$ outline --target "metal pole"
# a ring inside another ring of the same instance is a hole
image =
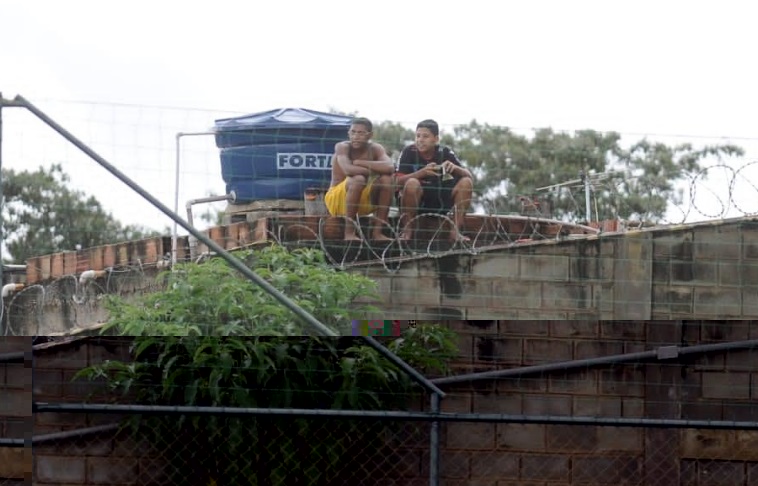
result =
[[[591,212],[590,193],[591,187],[590,178],[588,174],[583,172],[582,177],[584,182],[585,190],[585,197],[586,211],[587,225],[590,225],[591,221]]]
[[[634,362],[653,359],[675,359],[681,355],[697,354],[743,349],[758,349],[758,339],[723,343],[716,343],[683,347],[675,346],[664,346],[654,350],[591,358],[515,368],[498,370],[432,379],[432,383],[439,385],[446,385],[458,383],[492,379],[518,377],[530,374],[539,374],[548,372],[572,370],[608,364],[619,364],[627,362]]]
[[[178,214],[179,206],[180,165],[181,156],[180,143],[181,137],[185,136],[208,135],[214,135],[216,132],[179,132],[176,134],[175,151],[175,186],[174,209],[174,213]],[[178,246],[178,236],[177,223],[174,221],[172,233],[172,265],[176,264],[177,260]]]
[[[439,464],[440,442],[440,436],[439,431],[440,423],[436,421],[431,422],[430,441],[430,471],[429,482],[430,486],[438,486],[439,480]],[[440,414],[440,397],[436,394],[432,394],[431,397],[430,412],[433,414]]]
[[[20,95],[17,95],[15,99],[40,119],[128,186],[182,227],[213,251],[223,258],[233,267],[272,296],[321,334],[327,336],[337,336],[337,334],[308,313],[270,284],[252,271],[241,261],[227,252],[216,243],[183,220],[179,216],[121,172],[115,167],[94,151]]]
[[[5,240],[4,227],[2,224],[4,204],[2,170],[2,150],[3,146],[2,141],[2,109],[4,104],[2,94],[0,91],[0,287],[4,286],[3,269],[3,260],[2,247]],[[3,330],[3,313],[1,308],[0,311],[0,330]],[[0,306],[5,306],[1,298],[0,300]],[[0,335],[4,335],[3,331]]]
[[[110,424],[95,426],[87,428],[78,429],[33,436],[31,440],[33,444],[79,437],[101,433],[110,432],[118,430],[121,425],[117,423]]]
[[[476,413],[441,413],[363,410],[315,409],[250,408],[195,406],[173,406],[77,403],[54,403],[32,402],[32,413],[62,412],[67,413],[84,413],[166,415],[254,416],[265,416],[356,419],[419,421],[436,422],[505,423],[610,426],[633,427],[672,428],[735,429],[758,430],[758,421],[722,421],[669,419],[592,417],[533,415],[486,414]]]
[[[180,134],[177,133],[176,138],[175,184],[174,213],[178,214],[179,196],[180,172]],[[178,241],[178,225],[174,220],[172,232],[172,267],[177,264]]]

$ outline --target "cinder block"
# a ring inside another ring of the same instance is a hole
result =
[[[629,456],[610,456],[578,457],[572,459],[572,478],[574,481],[587,482],[592,482],[596,481],[600,471],[606,484],[644,484],[643,471],[643,462],[640,458],[630,454]]]
[[[524,365],[564,361],[572,359],[572,350],[571,342],[566,340],[552,339],[524,339]]]
[[[559,481],[568,482],[570,472],[569,457],[562,455],[552,455],[542,454],[538,455],[522,454],[521,474],[521,478],[526,480]]]
[[[480,308],[489,309],[491,300],[492,288],[492,283],[489,279],[469,278],[456,278],[453,287],[453,291],[460,291],[453,293],[450,288],[451,284],[445,287],[446,292],[441,292],[441,305],[447,307]]]
[[[596,305],[593,298],[593,286],[590,284],[583,284],[543,282],[541,290],[542,308],[548,310],[553,309],[557,310],[568,309],[594,309]]]
[[[490,478],[495,479],[518,479],[519,475],[519,458],[517,454],[505,451],[490,451],[486,453],[473,453],[471,459],[471,478],[474,479]],[[474,484],[470,482],[467,484]]]
[[[531,280],[546,281],[569,281],[569,276],[570,260],[568,256],[560,256],[539,254],[541,255],[521,255],[520,268],[520,274],[522,278]]]
[[[36,481],[41,482],[48,482],[56,484],[64,483],[79,484],[84,484],[86,480],[85,458],[81,457],[63,457],[35,454],[35,461]]]
[[[496,424],[492,423],[449,422],[446,426],[447,440],[446,445],[448,449],[471,450],[492,450],[495,446],[495,434]]]
[[[394,304],[413,304],[421,306],[440,306],[441,298],[440,284],[436,279],[429,277],[420,277],[415,279],[392,278],[392,285],[391,302]]]
[[[727,399],[747,399],[751,397],[750,388],[750,373],[746,372],[702,372],[702,398]]]
[[[696,287],[694,290],[694,315],[702,318],[737,317],[742,315],[741,289],[717,288],[710,287]]]
[[[497,447],[501,449],[509,449],[520,452],[524,451],[531,452],[546,452],[546,425],[538,424],[529,424],[501,423],[497,425]]]
[[[742,243],[742,235],[739,226],[733,225],[727,226],[721,225],[714,227],[699,227],[694,229],[694,241],[693,256],[695,261],[710,260],[717,260],[719,261],[730,260],[736,261],[740,259]]]
[[[512,253],[493,253],[491,254],[485,254],[481,255],[476,258],[472,268],[472,275],[478,278],[488,278],[493,277],[498,278],[515,279],[519,277],[519,265],[520,257]]]
[[[528,281],[515,281],[503,279],[493,281],[492,308],[497,310],[500,309],[510,310],[515,309],[541,309],[541,286],[540,282]]]

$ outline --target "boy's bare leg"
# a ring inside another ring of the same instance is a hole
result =
[[[409,241],[413,239],[413,226],[408,224],[415,218],[421,202],[423,191],[420,182],[416,179],[411,178],[406,181],[401,192],[401,214],[400,223],[401,233],[400,238]]]
[[[383,224],[388,224],[389,206],[392,200],[393,184],[392,177],[388,175],[382,175],[376,179],[372,185],[372,192],[371,197],[375,210],[375,216],[380,222],[375,223],[371,237],[372,240],[381,241],[392,241],[393,238],[383,235]]]
[[[344,240],[360,241],[360,237],[356,233],[356,226],[357,222],[356,217],[360,201],[361,194],[366,185],[366,177],[361,175],[357,175],[347,177],[346,205],[346,218],[344,232]]]
[[[452,191],[453,207],[455,227],[450,233],[449,238],[454,241],[459,240],[466,241],[470,241],[469,237],[463,235],[461,231],[464,225],[465,219],[465,215],[470,206],[473,189],[473,182],[471,178],[467,177],[463,177],[457,182]]]

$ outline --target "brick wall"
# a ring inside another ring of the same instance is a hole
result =
[[[31,339],[23,337],[0,337],[0,356],[7,356],[11,354],[25,353],[20,359],[4,360],[0,363],[0,438],[17,439],[29,438],[31,433],[32,397]],[[0,486],[13,486],[22,484],[25,479],[30,480],[32,468],[31,453],[29,448],[8,447],[0,446]]]

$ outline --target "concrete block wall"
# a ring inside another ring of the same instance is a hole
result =
[[[445,485],[608,485],[629,484],[698,486],[708,484],[747,486],[758,484],[758,432],[743,430],[707,431],[691,429],[679,430],[589,426],[528,424],[452,423],[442,425],[441,476]],[[537,415],[710,420],[737,420],[758,423],[758,349],[696,355],[676,361],[604,366],[453,385],[444,389],[449,393],[442,403],[443,411]],[[636,352],[669,345],[691,345],[754,339],[758,336],[758,321],[492,321],[448,323],[458,333],[462,354],[455,366],[458,373],[517,368],[542,363]],[[428,469],[428,455],[419,457],[420,480]]]
[[[441,428],[441,476],[443,485],[601,485],[636,484],[701,486],[705,484],[754,485],[758,480],[758,433],[745,430],[705,431],[532,424],[444,423]],[[445,412],[575,416],[758,421],[755,404],[758,397],[758,349],[704,354],[670,361],[591,367],[504,379],[472,382],[445,387],[449,395],[441,402]],[[758,321],[627,321],[501,320],[472,322],[454,321],[444,323],[457,332],[461,355],[453,364],[455,374],[501,369],[643,351],[666,345],[690,345],[758,339]],[[48,486],[70,484],[168,484],[159,452],[110,432],[35,446],[35,483]],[[69,381],[79,368],[108,359],[126,359],[129,338],[87,338],[35,349],[34,400],[82,402],[93,387]],[[428,436],[414,441],[400,441],[398,452],[403,459],[377,476],[377,484],[428,485]],[[34,417],[35,435],[116,422],[118,416],[44,413]]]
[[[0,337],[0,356],[20,353],[24,353],[24,357],[18,360],[0,362],[0,438],[13,439],[30,439],[32,431],[32,379],[31,356],[31,339],[26,337]],[[31,480],[32,464],[31,448],[23,447],[10,447],[0,445],[0,485],[9,486],[22,485]]]
[[[365,264],[349,269],[363,274],[378,282],[382,300],[376,304],[389,319],[409,319],[485,320],[492,319],[595,319],[610,320],[758,318],[758,222],[754,219],[745,219],[667,228],[656,228],[590,237],[585,239],[533,243],[472,255],[463,251],[436,258],[415,259],[400,263],[400,268],[390,274],[380,263]]]
[[[159,457],[159,453],[146,442],[135,442],[126,431],[110,430],[100,433],[87,433],[81,436],[45,442],[34,446],[34,484],[43,486],[62,485],[142,485],[159,484],[166,485],[165,468]],[[114,397],[100,395],[99,383],[90,383],[72,380],[76,372],[88,366],[110,360],[129,360],[129,339],[89,337],[74,339],[68,342],[36,347],[33,392],[35,401],[58,403],[62,402],[81,403],[88,399],[104,401],[111,401]],[[86,431],[94,427],[121,423],[124,417],[116,414],[40,413],[34,415],[34,436],[41,436],[58,432],[81,430]]]

